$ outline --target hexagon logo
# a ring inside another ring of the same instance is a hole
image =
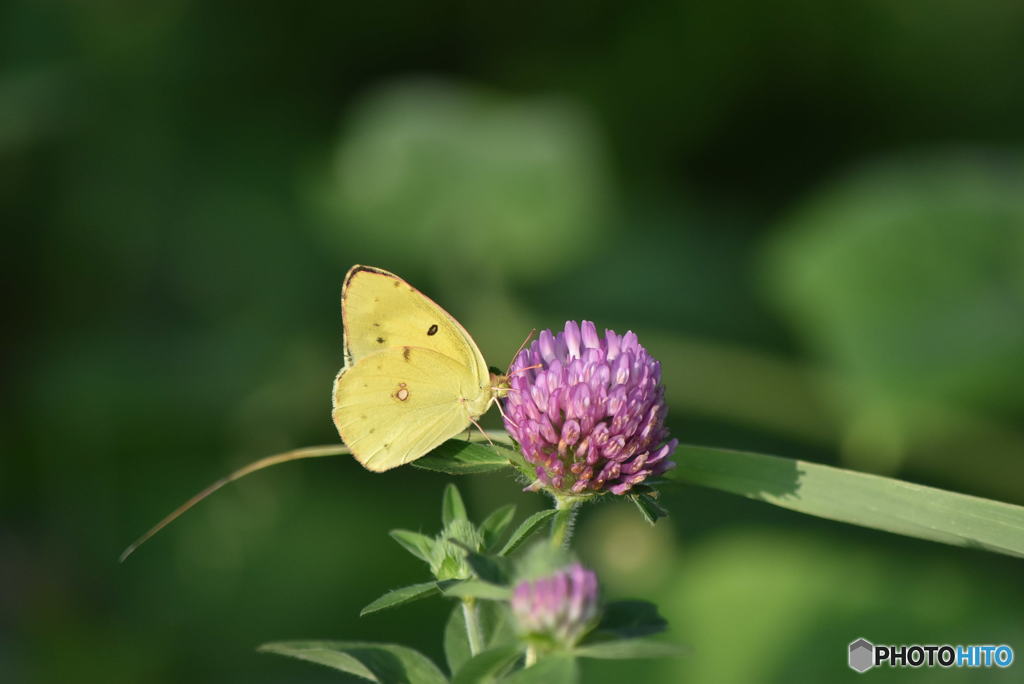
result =
[[[874,645],[865,639],[860,638],[849,644],[849,667],[859,673],[863,673],[874,666]]]

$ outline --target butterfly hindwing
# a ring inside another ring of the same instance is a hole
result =
[[[335,383],[333,398],[333,419],[340,435],[360,463],[372,471],[388,470],[418,458],[468,427],[471,422],[469,404],[480,404],[484,390],[476,386],[459,362],[431,349],[407,346],[386,349],[364,357],[340,373]]]

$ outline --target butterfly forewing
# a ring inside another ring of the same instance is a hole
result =
[[[391,347],[415,346],[432,350],[449,357],[461,365],[460,374],[472,373],[479,387],[488,384],[489,375],[485,361],[475,343],[462,326],[441,307],[396,275],[374,267],[354,266],[346,276],[342,297],[346,365],[352,365],[369,355]]]

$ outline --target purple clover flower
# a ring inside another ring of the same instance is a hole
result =
[[[609,330],[600,338],[593,323],[569,321],[557,336],[546,330],[516,357],[509,371],[511,390],[505,400],[505,425],[535,469],[538,485],[579,495],[609,491],[621,495],[651,476],[659,476],[676,465],[668,459],[679,442],[671,437],[663,424],[667,412],[659,362],[653,359],[631,331],[621,336]]]
[[[598,583],[595,573],[575,563],[541,579],[522,581],[515,586],[511,600],[511,610],[523,635],[547,637],[566,647],[573,647],[593,625],[598,615]]]

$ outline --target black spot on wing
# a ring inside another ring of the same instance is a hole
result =
[[[411,352],[411,348],[407,346],[403,348],[403,359],[408,362],[410,360]]]
[[[377,343],[382,344],[385,342],[384,338],[380,337],[377,337],[376,340]]]
[[[427,331],[427,336],[431,336],[435,335],[438,331],[438,325],[436,324],[432,324]]]

